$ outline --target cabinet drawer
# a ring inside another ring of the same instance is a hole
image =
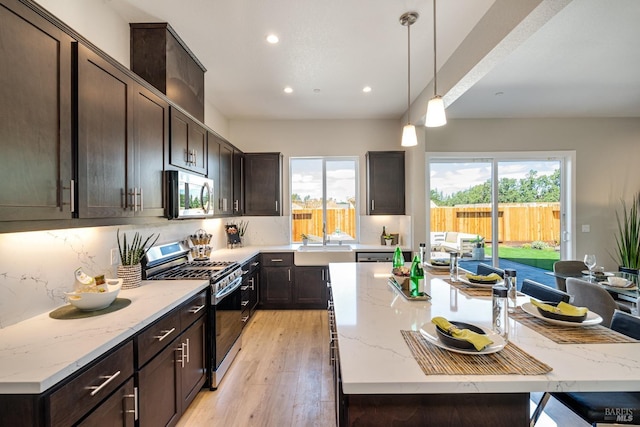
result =
[[[49,407],[52,426],[71,426],[81,417],[88,412],[132,376],[134,371],[133,360],[133,342],[129,342],[84,371],[49,396]]]
[[[172,342],[181,332],[180,323],[180,310],[174,310],[146,329],[137,336],[135,340],[136,344],[138,367],[142,367],[146,363],[156,354],[164,348],[168,344]]]
[[[289,252],[283,253],[262,253],[262,266],[289,266],[293,265],[293,253]]]
[[[192,324],[192,323],[203,315],[207,313],[208,303],[207,294],[207,290],[204,290],[189,301],[183,304],[180,310],[180,322],[182,329],[185,329]]]

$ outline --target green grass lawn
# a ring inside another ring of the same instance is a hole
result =
[[[535,267],[544,269],[549,271],[553,271],[553,264],[560,259],[560,253],[554,250],[529,249],[520,247],[513,247],[501,246],[499,249],[499,258],[510,260]],[[492,247],[488,244],[485,248],[486,257],[490,257],[492,253]]]

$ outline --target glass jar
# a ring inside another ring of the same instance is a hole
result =
[[[508,316],[507,287],[500,285],[495,285],[492,289],[492,330],[507,340],[508,338]]]
[[[451,252],[450,255],[450,280],[453,282],[458,282],[459,280],[458,252]]]
[[[508,296],[508,312],[513,314],[516,310],[517,306],[517,287],[516,270],[512,269],[504,269],[504,285],[507,290]]]

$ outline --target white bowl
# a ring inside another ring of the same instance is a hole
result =
[[[628,280],[624,278],[615,276],[608,276],[607,279],[610,285],[616,287],[626,287],[630,284]]]
[[[103,292],[66,292],[65,294],[70,304],[83,311],[94,311],[103,309],[109,306],[113,303],[120,291],[122,284],[122,279],[106,279],[104,284],[99,286],[106,290]]]

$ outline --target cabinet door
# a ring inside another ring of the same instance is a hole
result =
[[[131,79],[111,64],[84,46],[78,44],[78,180],[79,216],[83,218],[99,218],[129,216],[133,215],[126,193],[127,189],[135,186],[130,184],[133,174],[126,161],[134,155],[128,137],[130,133],[129,106],[130,86],[134,83]]]
[[[0,217],[2,221],[27,220],[68,219],[72,217],[71,205],[72,153],[71,120],[71,53],[72,39],[24,5],[14,0],[7,0],[0,4],[0,114],[2,120],[0,127]]]
[[[184,350],[178,353],[184,360],[184,367],[179,357],[177,364],[180,366],[181,380],[181,386],[180,390],[182,411],[184,412],[188,406],[202,387],[206,380],[206,370],[205,347],[206,338],[205,331],[205,316],[203,316],[184,332],[180,339],[180,344]]]
[[[263,267],[262,272],[261,293],[260,291],[261,303],[264,308],[290,308],[293,301],[292,288],[294,277],[293,267]]]
[[[178,360],[176,348],[180,348],[179,340],[176,339],[138,372],[139,400],[139,427],[157,427],[175,424],[180,416],[180,394],[179,371],[181,367]]]
[[[386,151],[384,152],[367,152],[367,214],[372,215],[405,215],[405,172],[404,151]]]
[[[205,128],[195,121],[180,111],[171,107],[170,112],[171,117],[170,122],[171,128],[170,132],[171,136],[170,145],[170,164],[202,174],[207,174],[207,133]]]
[[[221,215],[220,208],[220,145],[221,143],[219,139],[215,134],[208,132],[207,139],[208,146],[207,150],[208,154],[208,164],[207,168],[208,172],[207,177],[213,180],[214,184],[213,195],[215,202],[213,204],[215,216]]]
[[[244,180],[244,153],[234,148],[233,155],[233,215],[243,215],[244,211],[244,200],[243,196]]]
[[[296,267],[296,280],[294,288],[294,304],[300,308],[323,308],[327,306],[326,291],[327,287],[326,282],[327,268],[323,266],[305,266],[303,267]]]
[[[129,204],[136,216],[153,216],[160,217],[164,216],[163,183],[164,157],[168,142],[168,104],[150,91],[139,85],[135,85],[133,99],[133,131],[132,135],[134,150],[134,165],[135,181],[133,185],[128,188]]]
[[[279,153],[245,153],[244,167],[245,179],[245,187],[244,191],[245,205],[245,215],[268,216],[277,216],[281,215],[282,209],[281,203],[282,197],[281,179],[282,173],[282,155]]]
[[[220,171],[219,180],[220,184],[219,189],[220,193],[219,196],[219,201],[220,213],[224,215],[231,215],[233,211],[233,169],[232,164],[233,152],[233,148],[224,142],[220,142]]]
[[[101,404],[86,418],[77,425],[80,427],[133,427],[135,423],[135,403],[134,386],[133,379],[130,379],[117,390],[106,400]]]

